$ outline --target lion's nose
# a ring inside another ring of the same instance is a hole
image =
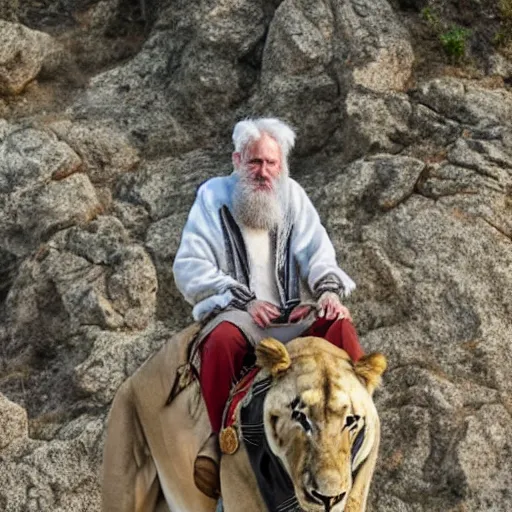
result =
[[[328,512],[336,505],[343,500],[347,492],[344,492],[335,496],[328,496],[321,494],[314,490],[312,490],[310,494],[323,503],[325,507],[325,511]]]

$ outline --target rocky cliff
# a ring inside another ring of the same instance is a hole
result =
[[[183,225],[198,184],[213,175],[230,173],[230,131],[235,121],[249,115],[278,115],[296,127],[300,138],[291,165],[293,175],[309,192],[335,244],[341,265],[359,286],[348,302],[366,351],[381,350],[390,360],[384,386],[376,396],[383,426],[381,454],[370,497],[370,512],[508,511],[512,510],[512,352],[512,5],[511,1],[437,0],[198,0],[51,0],[19,2],[0,1],[0,511],[100,511],[99,483],[104,427],[109,406],[119,384],[178,329],[190,322],[190,310],[174,288],[171,267]]]

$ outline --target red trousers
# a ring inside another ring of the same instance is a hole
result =
[[[222,322],[206,337],[201,347],[201,359],[200,382],[203,395],[213,431],[218,433],[222,426],[222,420],[223,410],[228,399],[232,384],[239,378],[245,357],[249,351],[249,345],[243,334],[235,325],[228,322]],[[302,335],[321,337],[346,351],[355,362],[364,354],[359,342],[358,337],[352,323],[346,319],[334,320],[327,320],[320,318]]]

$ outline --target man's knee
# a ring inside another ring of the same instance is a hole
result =
[[[207,354],[224,354],[226,355],[235,354],[247,351],[248,347],[245,337],[241,330],[233,324],[225,321],[221,323],[211,331],[211,332],[206,338],[202,345],[201,351],[203,356]]]

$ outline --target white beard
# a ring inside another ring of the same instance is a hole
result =
[[[287,176],[284,172],[277,178],[272,181],[272,190],[254,190],[254,182],[243,169],[238,172],[239,179],[235,186],[233,198],[233,212],[236,220],[248,228],[270,230],[280,225],[283,219],[283,212],[285,209],[285,185]]]

